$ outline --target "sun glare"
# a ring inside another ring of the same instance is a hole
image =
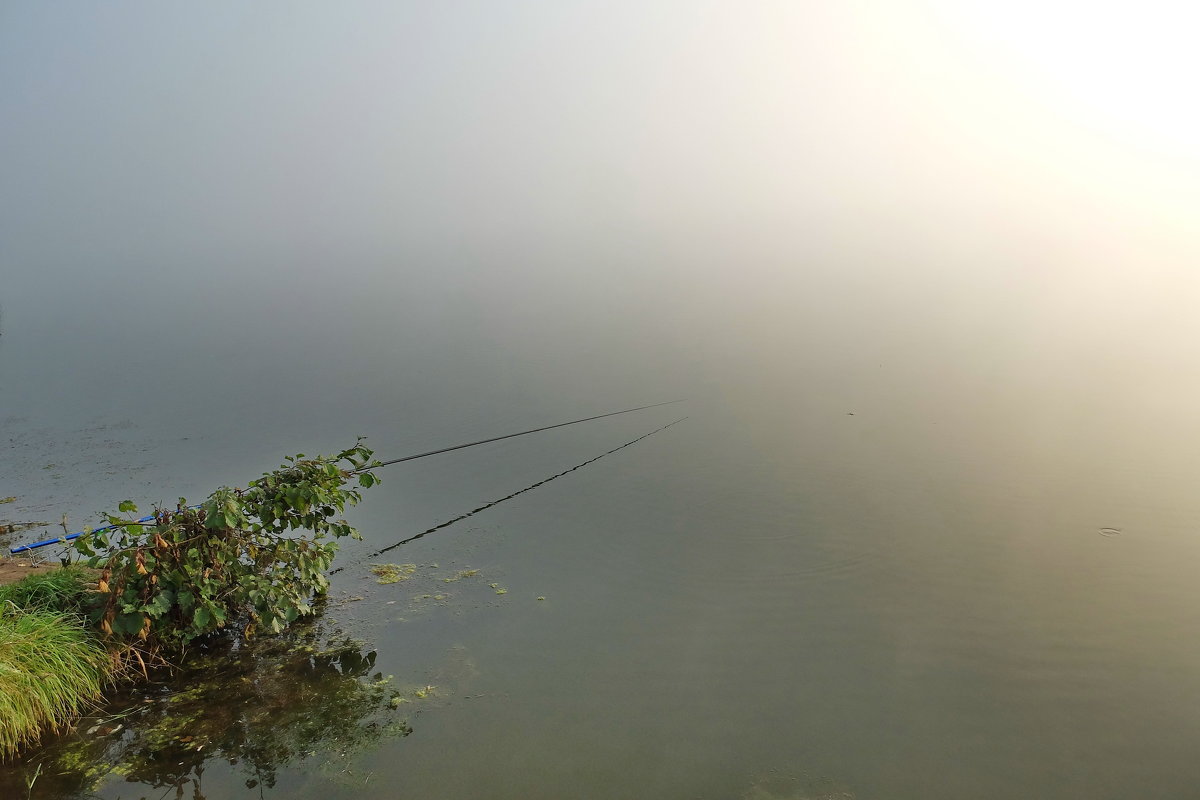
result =
[[[942,19],[971,46],[976,43],[1004,62],[1004,67],[1023,92],[1037,96],[1068,121],[1137,148],[1194,158],[1200,135],[1200,109],[1192,100],[1195,79],[1200,73],[1200,52],[1193,40],[1200,23],[1200,6],[1191,3],[1067,2],[1035,2],[1031,0],[1012,0],[1004,3],[943,3]]]

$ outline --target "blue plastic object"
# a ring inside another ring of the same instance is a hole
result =
[[[14,555],[31,550],[58,543],[64,543],[83,536],[114,529],[121,526],[115,525],[108,525],[89,531],[83,531],[16,547],[10,549],[10,554]],[[155,516],[149,515],[127,524],[138,524],[153,521]],[[199,504],[186,507],[192,509],[200,508]]]

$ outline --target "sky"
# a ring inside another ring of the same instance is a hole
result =
[[[429,300],[431,307],[461,306],[515,337],[536,308],[559,307],[558,325],[577,317],[655,319],[654,335],[703,341],[711,352],[803,336],[805,318],[828,334],[845,317],[878,334],[906,307],[925,309],[911,337],[993,336],[988,319],[1044,333],[1074,349],[1140,326],[1166,326],[1177,341],[1191,336],[1197,245],[1194,227],[1200,181],[1200,114],[1189,100],[1200,54],[1188,40],[1200,12],[1180,3],[988,2],[530,2],[3,4],[0,8],[0,271],[11,304],[46,303],[49,275],[62,303],[112,301],[157,289],[212,299],[232,274],[252,294],[292,281],[323,288],[347,276]],[[752,332],[728,346],[730,330]]]
[[[586,234],[706,225],[735,238],[744,230],[792,231],[798,220],[836,221],[845,203],[869,216],[906,197],[901,224],[925,210],[986,213],[1015,202],[1042,213],[1087,198],[1104,210],[1183,223],[1194,195],[1200,115],[1186,97],[1200,59],[1187,39],[1200,14],[1179,3],[750,2],[746,3],[272,3],[195,6],[116,2],[99,5],[6,4],[0,14],[0,98],[4,115],[6,241],[21,254],[51,229],[61,246],[171,248],[200,241],[213,247],[351,246],[406,247],[414,237],[441,245],[449,231],[486,240]]]

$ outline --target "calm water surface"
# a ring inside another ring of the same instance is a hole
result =
[[[2,772],[3,795],[17,797],[40,762],[34,796],[125,798],[198,791],[205,797],[301,797],[1051,798],[1191,797],[1200,778],[1200,611],[1194,578],[1200,557],[1196,387],[1186,374],[1197,354],[1177,345],[1178,372],[1139,374],[1170,343],[1087,355],[1064,329],[1103,330],[1087,310],[1050,322],[947,318],[940,305],[912,306],[906,281],[865,290],[852,273],[825,281],[822,298],[794,296],[794,314],[764,294],[756,328],[713,316],[675,328],[619,299],[539,306],[516,289],[448,290],[434,274],[407,286],[358,265],[345,282],[317,276],[273,295],[271,274],[213,267],[204,279],[129,268],[117,282],[79,275],[88,301],[55,301],[53,276],[27,277],[3,296],[0,377],[3,487],[8,518],[85,523],[126,496],[147,504],[250,479],[289,452],[330,451],[365,433],[383,458],[682,395],[688,402],[388,468],[352,517],[367,539],[344,548],[325,617],[286,647],[211,652],[195,670],[119,698],[69,735]],[[394,551],[382,560],[418,565],[412,580],[380,586],[368,572],[370,552],[563,471],[687,414],[687,421]],[[964,304],[974,296],[953,284],[941,297]]]

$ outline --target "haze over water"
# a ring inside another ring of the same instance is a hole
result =
[[[1192,797],[1200,780],[1200,604],[1194,577],[1200,565],[1200,273],[1195,269],[1199,118],[1184,100],[1200,64],[1186,37],[1198,21],[1166,3],[1112,9],[1069,3],[530,3],[166,6],[133,3],[0,9],[0,434],[0,494],[12,519],[87,522],[128,496],[144,506],[250,480],[289,452],[332,452],[361,435],[385,458],[682,396],[687,402],[388,468],[352,517],[367,541],[344,547],[334,597],[361,596],[330,611],[378,650],[379,669],[459,688],[361,761],[353,785],[302,765],[282,769],[275,797],[1063,798]],[[385,560],[482,571],[430,613],[408,614],[412,590],[373,582],[368,553],[575,466],[687,414],[687,421],[388,554]],[[249,796],[243,776],[213,753],[204,777],[207,798]],[[114,776],[96,790],[104,798],[158,793]],[[44,780],[44,797],[73,796]]]

